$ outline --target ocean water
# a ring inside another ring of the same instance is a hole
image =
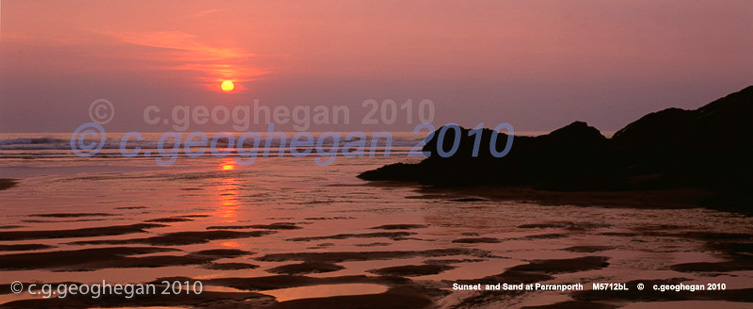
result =
[[[541,283],[564,284],[582,283],[589,290],[594,282],[625,283],[632,281],[680,278],[687,284],[725,283],[727,290],[753,289],[753,271],[676,271],[671,266],[686,263],[714,263],[728,260],[730,253],[712,246],[719,243],[750,244],[753,225],[751,217],[702,209],[644,209],[539,205],[530,201],[492,201],[476,197],[425,191],[417,184],[369,183],[355,177],[361,172],[396,162],[417,162],[422,158],[411,158],[406,155],[421,138],[408,133],[395,134],[389,157],[384,156],[384,144],[377,145],[374,157],[337,157],[329,167],[315,164],[316,152],[306,157],[283,156],[259,157],[251,166],[238,166],[235,155],[219,158],[208,154],[192,159],[181,153],[170,167],[157,166],[154,156],[121,157],[118,142],[122,135],[111,133],[101,153],[87,159],[71,154],[69,134],[0,134],[0,178],[19,179],[19,185],[0,192],[0,245],[41,245],[32,250],[3,250],[2,256],[28,254],[41,256],[50,252],[121,247],[153,247],[173,250],[138,254],[133,257],[183,256],[206,250],[229,249],[245,252],[204,262],[153,264],[136,266],[95,264],[88,270],[64,260],[40,263],[30,258],[26,267],[0,265],[0,285],[20,282],[142,283],[168,277],[183,277],[205,281],[224,278],[256,278],[277,275],[273,269],[301,261],[268,258],[277,254],[363,252],[437,252],[432,250],[462,249],[444,254],[403,254],[331,261],[338,267],[329,271],[300,274],[315,278],[331,278],[355,275],[378,276],[376,270],[409,265],[450,265],[428,273],[403,275],[417,285],[445,291],[430,297],[437,307],[468,306],[466,301],[474,292],[452,291],[452,283],[501,274],[513,267],[535,261],[597,256],[606,258],[609,266],[575,271],[551,272],[552,278]],[[385,293],[391,286],[377,282],[336,282],[254,290],[282,301],[311,298]],[[487,296],[473,307],[518,307],[550,304],[573,299],[571,293],[558,291],[534,291],[511,295]],[[635,302],[617,298],[602,302],[634,308],[746,307],[723,298],[710,300]],[[134,233],[75,235],[65,235],[64,230],[143,224],[159,224]],[[128,144],[129,150],[136,146],[157,154],[158,134],[145,134],[145,140]],[[209,269],[208,264],[247,263],[259,267],[242,269]],[[212,231],[271,232],[263,236],[205,234]],[[6,293],[0,295],[0,303],[41,297]],[[221,285],[204,284],[206,291],[235,291],[239,289]],[[169,242],[133,241],[162,235],[176,236]],[[45,231],[28,237],[15,237],[22,231]],[[197,232],[193,239],[180,232]]]

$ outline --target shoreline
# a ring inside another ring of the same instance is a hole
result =
[[[711,191],[690,188],[676,189],[628,191],[558,191],[538,190],[530,186],[500,185],[479,185],[475,186],[435,186],[419,188],[419,192],[429,197],[445,198],[449,197],[456,201],[463,202],[470,202],[479,199],[495,201],[512,201],[524,203],[534,203],[547,206],[559,206],[563,205],[582,206],[586,207],[591,206],[613,208],[660,209],[673,209],[706,208],[700,203],[714,195]]]

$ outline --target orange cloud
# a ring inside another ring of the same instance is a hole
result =
[[[164,65],[157,64],[153,69],[162,70],[193,71],[201,73],[200,82],[213,90],[218,90],[217,83],[227,79],[236,82],[244,82],[256,80],[270,72],[251,65],[250,62],[256,55],[239,48],[215,47],[201,42],[196,36],[177,31],[162,31],[160,32],[126,32],[110,34],[122,43],[136,45],[145,47],[156,48],[157,52],[145,53],[147,59]]]

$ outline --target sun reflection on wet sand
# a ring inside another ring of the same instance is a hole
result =
[[[234,248],[243,246],[243,244],[233,241],[229,241],[227,242],[223,242],[218,245],[220,245],[226,247]]]
[[[227,171],[234,170],[235,168],[234,162],[230,161],[229,163],[223,162],[221,168],[223,171]]]
[[[222,218],[222,222],[237,222],[238,211],[240,207],[240,204],[237,198],[239,188],[238,179],[231,174],[224,176],[220,179],[220,184],[218,187],[218,194],[219,202],[218,217]],[[221,171],[231,171],[235,169],[235,164],[232,159],[222,160],[220,167]]]

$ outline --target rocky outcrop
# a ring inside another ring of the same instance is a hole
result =
[[[483,131],[480,151],[477,157],[471,157],[474,139],[468,136],[468,129],[461,129],[460,147],[452,157],[443,158],[436,154],[436,137],[426,143],[423,150],[432,154],[418,164],[393,164],[359,174],[360,178],[367,180],[384,180],[417,181],[425,184],[446,185],[501,184],[530,185],[539,189],[566,191],[610,190],[643,190],[685,188],[697,188],[716,192],[715,198],[706,201],[706,206],[725,207],[747,207],[753,203],[748,192],[753,192],[753,106],[753,85],[695,110],[672,108],[649,114],[619,130],[611,139],[605,138],[597,129],[577,121],[546,135],[531,137],[516,136],[509,154],[502,158],[495,158],[489,152],[488,145],[493,132],[487,129]],[[454,138],[454,130],[447,130],[444,140],[444,149],[450,149]],[[496,143],[500,149],[506,144],[507,135],[499,133]]]

